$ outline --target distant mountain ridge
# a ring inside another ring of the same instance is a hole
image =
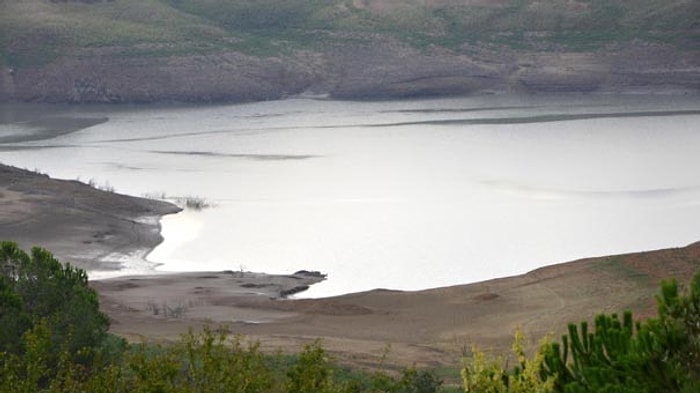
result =
[[[370,99],[512,92],[626,92],[692,94],[700,93],[700,2],[692,0],[324,0],[110,0],[3,0],[0,4],[0,101],[96,103],[147,102],[202,102],[268,100],[304,94],[353,99]]]

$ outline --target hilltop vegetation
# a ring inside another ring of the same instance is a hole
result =
[[[403,59],[427,56],[435,60],[436,70],[425,65],[410,75],[399,75],[401,80],[427,76],[455,77],[453,70],[446,76],[443,63],[449,61],[467,69],[484,56],[492,56],[486,61],[512,68],[513,52],[557,53],[623,49],[640,42],[666,46],[676,52],[698,51],[700,4],[691,0],[501,0],[497,1],[471,0],[400,1],[388,0],[238,0],[134,0],[88,1],[4,0],[0,3],[0,64],[4,64],[10,75],[0,76],[0,99],[42,100],[40,90],[27,95],[20,72],[34,68],[33,78],[52,80],[54,69],[35,70],[48,65],[67,66],[61,60],[81,61],[95,77],[110,79],[95,63],[103,59],[142,59],[140,66],[163,66],[153,59],[179,57],[208,57],[193,64],[178,62],[179,70],[169,72],[177,78],[196,71],[209,72],[205,64],[213,61],[245,68],[260,59],[274,59],[293,64],[265,71],[265,78],[280,78],[275,73],[285,72],[292,81],[276,81],[269,94],[284,95],[308,88],[331,93],[342,73],[354,72],[363,63],[377,62],[376,57],[390,57],[392,66]],[[461,86],[457,83],[456,93],[479,89],[484,86]],[[102,90],[102,101],[120,101]],[[373,83],[381,75],[362,75]],[[489,78],[505,78],[501,69]],[[95,101],[90,97],[76,97],[77,101]],[[485,71],[468,69],[470,73],[480,73],[482,78]],[[147,101],[158,100],[157,94],[151,94]],[[249,92],[238,98],[256,98]],[[104,86],[90,86],[94,89],[109,89]],[[444,92],[444,86],[438,86],[437,93]],[[488,84],[491,89],[504,87]],[[240,54],[232,60],[230,53]],[[242,82],[233,85],[240,89]],[[210,57],[229,56],[223,59]]]
[[[229,1],[217,0],[127,0],[83,2],[78,1],[6,0],[1,3],[0,24],[3,55],[8,65],[15,67],[48,61],[54,56],[65,55],[72,48],[120,48],[131,55],[166,54],[234,49],[256,53],[264,48],[272,52],[293,47],[321,47],[328,41],[341,42],[345,39],[372,40],[376,34],[386,35],[416,46],[438,45],[453,48],[469,43],[505,44],[510,46],[555,49],[560,47],[578,49],[599,47],[612,41],[637,39],[667,42],[697,50],[700,8],[697,2],[688,0],[645,0],[629,1],[578,0],[447,1],[337,0],[314,1],[294,0]]]

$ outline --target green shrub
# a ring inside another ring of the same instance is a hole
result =
[[[84,348],[97,348],[105,338],[109,323],[108,317],[100,311],[96,292],[88,286],[88,277],[84,270],[73,267],[69,264],[63,265],[49,252],[40,248],[33,248],[30,256],[20,249],[14,242],[1,242],[0,247],[0,308],[3,312],[0,316],[8,335],[0,339],[0,351],[13,352],[20,352],[24,349],[15,340],[39,324],[45,324],[50,331],[51,343],[50,357],[57,361],[58,353],[64,348],[74,355],[76,360],[80,359],[79,351]]]
[[[166,391],[171,392],[220,392],[247,393],[268,392],[272,386],[273,379],[270,371],[266,366],[258,345],[243,346],[238,338],[230,338],[224,333],[205,328],[200,334],[189,333],[183,336],[177,343],[163,346],[140,345],[125,356],[124,362],[127,374],[128,385],[136,387],[136,392]]]
[[[397,393],[435,393],[439,391],[443,381],[433,371],[425,370],[417,370],[414,368],[409,368],[404,371],[400,379],[396,384],[396,390],[392,390]]]
[[[513,349],[518,361],[517,366],[507,371],[503,359],[487,360],[482,352],[475,349],[473,359],[461,371],[465,392],[546,392],[579,393],[608,392],[613,393],[676,392],[683,393],[700,391],[700,270],[694,275],[689,289],[682,294],[675,280],[663,281],[657,298],[658,317],[641,322],[635,322],[631,312],[625,312],[620,319],[617,314],[602,314],[595,317],[593,330],[584,320],[580,325],[570,324],[566,335],[562,336],[561,343],[544,341],[532,359],[525,356],[522,335],[517,333]]]
[[[476,348],[473,349],[473,358],[465,366],[462,371],[462,379],[465,392],[470,393],[543,393],[552,392],[554,388],[554,376],[542,376],[542,369],[545,358],[545,350],[548,345],[548,338],[544,339],[539,350],[532,359],[525,356],[525,338],[521,331],[517,330],[515,334],[515,338],[512,350],[518,361],[517,365],[511,369],[507,369],[507,362],[502,358],[487,360],[485,354]]]
[[[561,343],[552,343],[546,347],[545,366],[542,371],[543,376],[556,378],[556,391],[569,393],[590,392],[680,392],[699,391],[700,385],[700,270],[693,277],[689,291],[681,295],[676,280],[662,281],[660,293],[657,297],[658,317],[634,324],[631,312],[625,312],[621,321],[616,314],[595,317],[595,329],[590,333],[587,322],[582,322],[579,327],[569,324],[568,334],[562,337]]]
[[[287,380],[285,384],[285,391],[288,393],[301,393],[312,392],[325,393],[340,392],[345,391],[334,382],[333,372],[326,354],[319,341],[314,342],[314,343],[307,345],[299,356],[297,363],[290,368],[287,373]]]

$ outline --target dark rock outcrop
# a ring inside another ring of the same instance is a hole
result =
[[[257,57],[235,52],[185,56],[151,57],[123,56],[117,48],[85,49],[45,65],[12,70],[0,69],[0,101],[93,103],[154,102],[230,102],[271,100],[304,94],[322,95],[342,99],[375,99],[476,94],[514,91],[531,93],[546,92],[653,92],[700,93],[700,54],[658,44],[635,43],[593,52],[534,52],[474,47],[454,51],[436,47],[421,51],[397,42],[383,41],[347,46],[328,47],[318,51],[298,51],[279,57]]]

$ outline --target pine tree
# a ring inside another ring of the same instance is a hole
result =
[[[547,347],[541,378],[556,377],[555,391],[568,393],[595,392],[700,392],[700,270],[693,278],[689,291],[685,294],[680,293],[676,280],[663,281],[657,298],[658,318],[635,323],[631,312],[625,312],[621,321],[616,314],[608,315],[602,314],[595,317],[595,330],[589,333],[588,323],[583,322],[578,326],[570,323],[567,334],[562,337],[561,343],[552,343]]]

